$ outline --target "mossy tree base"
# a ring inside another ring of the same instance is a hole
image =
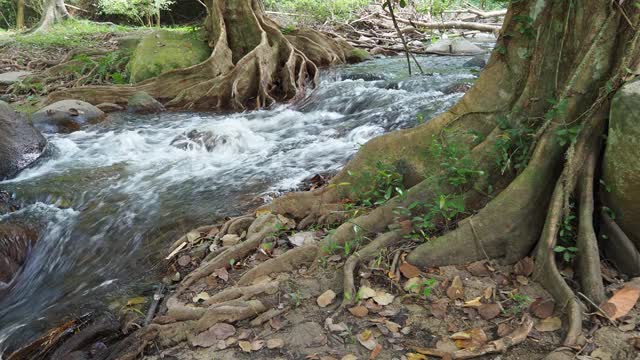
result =
[[[281,32],[278,25],[266,17],[261,2],[257,0],[208,0],[207,5],[209,14],[205,24],[212,53],[206,61],[188,68],[172,70],[133,86],[93,87],[81,87],[58,91],[49,95],[49,102],[70,98],[79,99],[95,104],[104,102],[125,104],[128,96],[140,91],[145,91],[171,108],[207,110],[220,109],[251,109],[265,107],[280,101],[303,98],[307,87],[317,81],[318,66],[344,63],[355,57],[352,47],[342,39],[332,38],[312,30],[299,30],[285,36]]]

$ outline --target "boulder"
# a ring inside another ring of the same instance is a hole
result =
[[[604,191],[605,203],[614,213],[616,222],[634,244],[636,249],[640,249],[640,81],[633,81],[625,85],[617,92],[612,101],[609,122],[609,129],[603,163],[603,179],[610,192]]]
[[[27,71],[13,71],[11,72],[1,73],[0,76],[0,86],[8,86],[13,84],[32,74],[31,72]]]
[[[161,112],[165,110],[164,106],[159,102],[148,94],[145,92],[141,91],[136,93],[128,98],[128,104],[127,109],[129,112],[143,114],[156,113]]]
[[[132,82],[136,83],[154,77],[169,70],[188,67],[204,61],[211,55],[211,51],[206,42],[198,37],[197,33],[182,33],[174,31],[164,30],[159,30],[151,33],[142,38],[135,50],[128,65],[130,70]]]
[[[472,86],[472,84],[466,83],[455,83],[448,85],[441,90],[444,94],[460,93],[464,93],[468,91]]]
[[[122,111],[125,109],[119,105],[111,103],[102,103],[97,105],[96,106],[96,107],[105,113],[109,113],[113,112]]]
[[[358,63],[367,60],[371,58],[371,55],[366,50],[359,48],[355,48],[348,54],[347,58],[347,62],[350,63]]]
[[[0,224],[0,285],[10,283],[14,276],[19,270],[24,263],[30,249],[38,239],[37,231],[33,227],[20,223],[4,222]]]
[[[32,121],[35,127],[45,133],[70,133],[78,130],[84,125],[97,123],[105,118],[105,113],[98,108],[86,102],[78,100],[62,100],[47,106],[32,115]]]
[[[194,130],[182,134],[173,139],[170,145],[183,150],[195,150],[206,149],[206,151],[211,152],[218,146],[228,142],[228,136],[217,135],[210,131],[203,131]]]
[[[468,68],[484,68],[486,65],[488,61],[488,55],[482,54],[480,54],[473,57],[469,60],[463,64],[463,67]]]
[[[393,50],[387,49],[385,49],[381,47],[374,47],[368,52],[373,56],[393,56],[397,54],[397,52]]]
[[[21,115],[12,109],[10,105],[0,101],[0,180],[7,179],[15,176],[19,172],[33,163],[42,155],[46,147],[47,142],[40,132]]]
[[[426,49],[427,54],[428,53],[443,55],[474,55],[483,54],[485,51],[481,48],[477,46],[465,39],[442,39],[431,45]]]

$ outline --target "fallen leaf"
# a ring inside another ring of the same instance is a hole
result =
[[[464,302],[463,307],[466,307],[477,308],[484,304],[481,301],[482,297],[478,297],[471,300]]]
[[[136,297],[129,299],[127,302],[127,306],[132,306],[144,304],[148,301],[147,300],[145,297]]]
[[[259,351],[260,350],[264,347],[265,343],[265,341],[261,340],[255,340],[251,342],[251,350],[255,351]]]
[[[376,303],[373,299],[368,299],[364,304],[369,311],[376,313],[380,312],[382,310],[382,306]]]
[[[336,324],[333,323],[333,319],[328,317],[325,321],[325,326],[332,332],[344,332],[348,330],[348,329],[347,325],[343,322]]]
[[[267,341],[266,345],[268,349],[273,349],[282,348],[284,345],[284,340],[280,338],[274,338],[267,340]]]
[[[422,354],[416,353],[407,353],[406,356],[407,360],[428,360],[428,357]]]
[[[415,278],[411,278],[405,282],[404,289],[405,291],[415,293],[420,293],[422,286],[422,279],[419,277],[413,277]]]
[[[445,318],[447,313],[448,301],[445,299],[440,299],[431,304],[431,311],[432,315],[438,319],[443,319]]]
[[[399,332],[399,331],[401,327],[400,325],[394,322],[390,321],[386,320],[388,321],[385,321],[385,325],[386,327],[390,332],[395,333]]]
[[[486,261],[478,261],[473,263],[472,263],[467,266],[467,270],[474,276],[479,277],[489,276],[491,273],[487,267],[486,265]]]
[[[371,360],[375,359],[379,355],[382,350],[383,349],[381,344],[377,344],[373,350],[372,351],[369,358]]]
[[[225,282],[227,282],[229,278],[229,274],[226,268],[224,267],[217,269],[214,272],[216,276]]]
[[[319,307],[324,308],[332,303],[336,297],[336,296],[335,292],[331,290],[327,290],[317,298],[317,303]]]
[[[408,235],[412,233],[413,231],[413,224],[411,220],[406,220],[399,222],[399,226],[401,234],[404,235]]]
[[[239,341],[238,343],[239,347],[243,350],[241,351],[249,353],[252,351],[252,343],[248,341]]]
[[[366,348],[371,351],[377,346],[377,343],[375,339],[372,335],[372,331],[367,329],[357,335],[356,337],[360,344]]]
[[[531,312],[537,317],[541,319],[545,319],[552,316],[555,308],[555,303],[551,300],[546,300],[539,298],[532,303],[530,307]]]
[[[359,305],[361,306],[356,306],[348,309],[351,314],[355,316],[360,318],[364,317],[368,315],[368,309],[364,306]]]
[[[340,359],[343,360],[358,360],[358,359],[355,355],[351,354],[348,354],[344,356]]]
[[[405,262],[400,265],[399,269],[403,276],[409,279],[417,277],[420,275],[420,270],[415,266],[409,263]]]
[[[195,230],[186,234],[186,235],[188,242],[192,243],[201,238],[201,235],[199,231],[195,231]]]
[[[562,328],[562,320],[558,317],[548,317],[550,318],[543,319],[538,321],[535,325],[535,329],[540,332],[551,332],[556,331]]]
[[[518,283],[524,286],[528,285],[529,283],[529,281],[527,277],[521,275],[517,275],[516,280]]]
[[[451,286],[448,288],[446,292],[448,297],[453,300],[460,299],[460,300],[464,300],[464,290],[462,281],[459,276],[456,276],[452,282]]]
[[[205,301],[209,299],[210,297],[210,295],[209,294],[205,292],[201,292],[194,297],[192,299],[194,303],[198,303],[200,301]]]
[[[316,242],[315,237],[313,232],[301,232],[292,235],[288,237],[289,242],[293,245],[297,247],[304,246],[302,245],[308,244],[312,244]]]
[[[490,300],[493,296],[493,288],[491,287],[489,287],[485,289],[483,293],[483,298],[487,299],[485,300]]]
[[[638,350],[640,350],[640,337],[636,337],[635,338],[631,338],[627,341]]]
[[[512,326],[507,323],[501,323],[500,325],[499,323],[497,330],[497,334],[499,337],[503,337],[511,333],[513,330]]]
[[[486,343],[488,339],[485,332],[480,328],[475,328],[470,330],[456,333],[450,336],[450,337],[454,342],[457,347],[461,349],[473,349],[477,348]]]
[[[526,277],[530,276],[533,272],[534,268],[534,263],[532,258],[530,257],[526,257],[518,261],[514,267],[514,273],[517,275],[521,275]]]
[[[224,323],[217,323],[211,327],[208,331],[209,331],[219,340],[225,340],[230,337],[234,335],[235,335],[236,331],[235,327],[233,325]]]
[[[217,345],[219,341],[209,330],[208,330],[199,334],[192,338],[190,342],[192,346],[206,348],[214,346],[212,345]]]
[[[436,349],[443,352],[450,353],[457,351],[458,349],[454,342],[449,339],[445,338],[444,338],[436,342]]]
[[[640,296],[640,288],[627,284],[622,288],[614,293],[614,295],[604,304],[611,304],[615,306],[615,311],[611,314],[606,314],[614,320],[626,315],[635,305],[637,303]]]
[[[495,318],[500,315],[501,311],[500,305],[493,303],[490,304],[483,304],[477,308],[480,317],[481,317],[485,320],[490,320]]]
[[[366,286],[362,286],[359,290],[358,293],[358,297],[361,299],[368,299],[373,297],[376,295],[376,291],[375,290],[371,288]]]
[[[380,291],[376,293],[376,294],[373,298],[374,301],[378,304],[382,306],[385,306],[391,304],[395,298],[395,296],[389,293],[382,291]]]

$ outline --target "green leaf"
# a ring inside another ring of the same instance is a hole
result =
[[[566,248],[562,246],[557,246],[554,248],[554,252],[560,253],[561,252],[565,252],[566,250]]]

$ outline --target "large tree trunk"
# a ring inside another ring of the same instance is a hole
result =
[[[133,86],[101,87],[85,87],[66,90],[49,95],[49,101],[71,98],[81,99],[95,104],[101,102],[126,103],[128,97],[138,91],[145,91],[173,108],[213,110],[222,108],[239,109],[266,107],[279,101],[302,98],[307,87],[317,81],[317,67],[347,62],[353,57],[353,48],[342,39],[334,38],[312,30],[297,30],[287,35],[283,34],[277,24],[266,17],[261,0],[207,0],[208,14],[205,24],[212,53],[207,61],[189,68],[170,71],[157,77]]]
[[[22,30],[25,26],[24,22],[25,20],[24,16],[25,4],[24,0],[17,0],[17,4],[16,23],[16,27],[18,30]]]
[[[35,28],[31,30],[31,33],[36,33],[46,31],[52,25],[63,20],[71,18],[71,17],[67,10],[63,0],[46,0],[42,17],[40,21]]]

